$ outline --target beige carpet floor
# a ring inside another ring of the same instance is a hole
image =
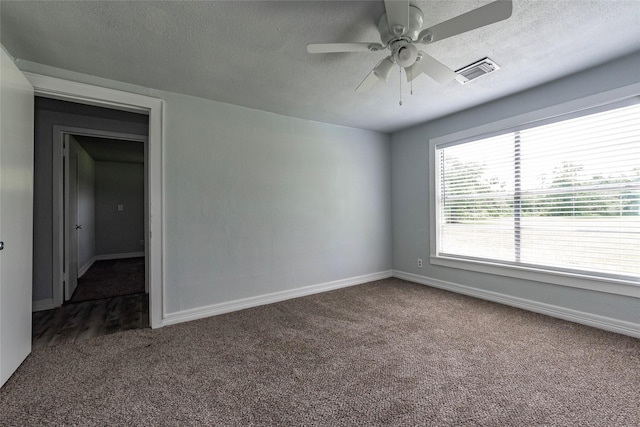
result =
[[[640,340],[395,279],[390,279],[154,330],[135,330],[35,350],[0,392],[0,425],[65,425],[94,426],[117,425],[191,425],[368,426],[372,425],[495,426],[634,426],[640,424]]]

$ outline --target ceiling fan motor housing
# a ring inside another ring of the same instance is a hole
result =
[[[393,40],[402,38],[407,39],[416,40],[423,25],[423,14],[421,10],[415,6],[411,5],[409,8],[409,28],[405,28],[401,34],[396,34],[389,27],[386,14],[382,15],[379,22],[378,27],[382,43],[386,45],[393,41]]]

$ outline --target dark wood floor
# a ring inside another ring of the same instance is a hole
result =
[[[148,294],[135,294],[83,302],[67,304],[55,309],[32,313],[32,347],[36,348],[63,343],[73,342],[91,337],[100,336],[132,329],[149,328],[148,299]]]

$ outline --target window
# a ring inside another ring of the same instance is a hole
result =
[[[616,106],[511,128],[484,138],[471,138],[432,144],[435,162],[434,187],[435,244],[432,248],[432,262],[445,259],[576,277],[618,281],[623,283],[640,284],[640,103],[635,102]]]

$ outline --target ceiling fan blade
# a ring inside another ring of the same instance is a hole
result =
[[[421,31],[418,37],[418,42],[426,43],[430,43],[442,40],[469,31],[491,24],[507,19],[511,16],[513,7],[512,0],[498,0],[428,28]]]
[[[423,73],[435,80],[441,84],[446,84],[454,80],[457,76],[455,72],[448,67],[429,55],[420,50],[419,55],[420,60],[410,67],[405,69],[407,76],[407,81],[411,81],[419,75]]]
[[[398,36],[404,35],[409,30],[409,0],[384,0],[388,24],[391,34]]]
[[[379,80],[379,79],[372,70],[358,86],[355,90],[355,92],[362,93],[367,92],[372,89]]]
[[[357,43],[336,43],[314,44],[307,44],[307,51],[310,53],[331,53],[354,52],[360,52],[377,51],[382,49],[385,47],[378,43],[355,42]]]

